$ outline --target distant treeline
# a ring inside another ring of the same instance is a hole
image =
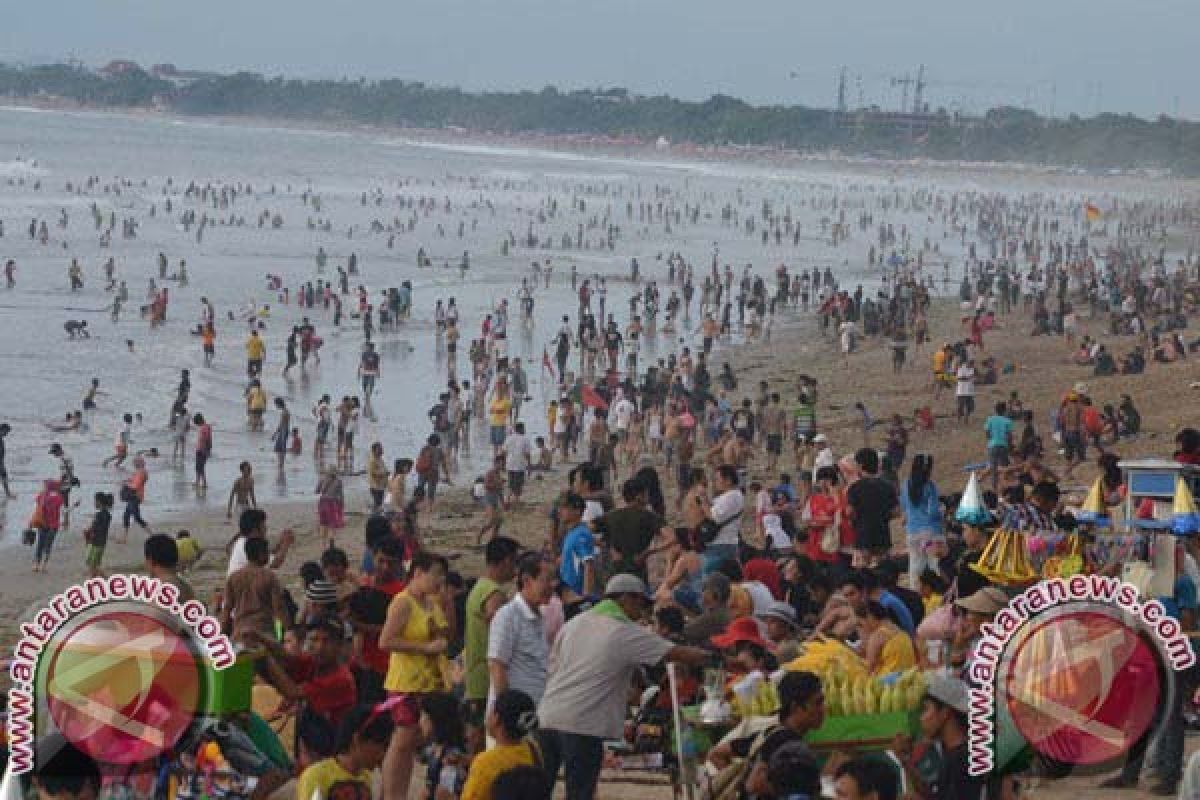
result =
[[[459,127],[477,132],[630,136],[651,142],[662,136],[677,143],[782,147],[801,151],[976,161],[1015,161],[1093,169],[1134,168],[1170,169],[1176,174],[1200,176],[1200,124],[1164,117],[1148,120],[1130,115],[1103,114],[1090,118],[1047,118],[1022,109],[997,108],[980,117],[960,118],[942,111],[921,117],[836,112],[800,106],[755,106],[721,94],[702,102],[686,102],[666,96],[644,97],[620,89],[563,91],[548,87],[540,91],[472,93],[399,80],[313,81],[266,78],[250,73],[204,77],[180,87],[135,68],[108,77],[68,64],[19,68],[0,64],[0,95],[21,98],[56,96],[90,106],[164,109],[190,115],[241,115],[313,121],[432,128]]]

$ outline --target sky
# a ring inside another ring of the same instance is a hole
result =
[[[914,77],[924,63],[929,106],[976,113],[996,105],[1027,107],[1040,113],[1092,115],[1098,111],[1200,118],[1200,86],[1192,77],[1193,33],[1200,28],[1200,3],[1195,0],[908,0],[745,0],[605,0],[198,0],[0,0],[0,61],[41,62],[75,58],[96,67],[114,58],[129,58],[145,65],[169,61],[183,68],[316,78],[398,78],[472,90],[619,87],[698,100],[720,92],[752,102],[834,106],[840,69],[846,67],[849,105],[865,104],[898,109],[905,89],[891,78]]]

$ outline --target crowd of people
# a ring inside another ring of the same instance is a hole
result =
[[[540,255],[515,291],[516,321],[503,297],[469,335],[454,297],[435,301],[431,339],[445,373],[421,446],[388,464],[389,444],[359,438],[361,428],[386,408],[377,391],[387,364],[375,341],[412,315],[413,286],[372,296],[349,286],[358,260],[291,293],[272,275],[271,297],[306,314],[284,341],[282,374],[320,362],[319,313],[338,330],[347,303],[363,329],[354,394],[321,397],[312,409],[318,559],[284,570],[298,537],[290,529],[270,537],[250,461],[241,462],[224,511],[236,523],[223,584],[208,600],[233,642],[259,655],[254,710],[285,728],[294,766],[259,776],[273,790],[295,779],[295,797],[409,797],[414,785],[431,800],[549,797],[561,771],[568,800],[594,799],[610,741],[626,739],[631,688],[651,691],[651,710],[698,702],[706,668],[725,671],[728,690],[752,674],[777,675],[778,719],[765,733],[720,743],[705,755],[721,798],[818,798],[823,775],[841,798],[952,800],[1018,797],[1022,781],[1049,769],[1035,758],[981,779],[966,775],[967,691],[980,630],[1009,602],[1007,593],[974,568],[997,526],[1035,533],[1074,529],[1068,480],[1094,462],[1111,507],[1125,496],[1115,448],[1143,431],[1133,395],[1104,396],[1104,379],[1186,359],[1194,348],[1180,334],[1196,311],[1193,259],[1174,265],[1119,238],[1104,251],[1059,223],[1083,213],[1042,200],[915,193],[905,207],[937,215],[966,242],[969,227],[991,253],[968,249],[959,299],[962,325],[934,348],[934,264],[941,250],[863,211],[856,223],[833,205],[819,232],[840,247],[855,229],[870,240],[879,289],[843,288],[831,269],[736,270],[714,253],[708,270],[672,252],[650,274],[632,258],[629,277],[560,275],[579,302],[538,353],[515,354],[513,328],[532,325],[537,287],[551,283],[551,259]],[[767,342],[804,314],[848,369],[869,345],[888,349],[897,375],[908,369],[907,352],[931,345],[932,385],[915,412],[877,421],[860,401],[861,427],[825,424],[816,378],[772,376],[748,387],[729,343]],[[805,644],[836,641],[873,677],[919,669],[936,671],[921,702],[920,737],[893,742],[894,760],[848,751],[822,761],[804,741],[827,717],[825,686],[804,660]],[[125,413],[107,467],[134,467],[117,492],[98,492],[85,534],[87,573],[101,575],[116,499],[123,503],[121,543],[135,521],[145,531],[145,570],[195,596],[185,575],[204,551],[190,534],[152,534],[141,513],[155,450],[134,447],[141,420]],[[1020,321],[1038,335],[1063,336],[1075,364],[1095,368],[1088,382],[1073,383],[1053,408],[1033,408],[1014,387],[982,422],[975,419],[976,386],[1006,383],[1019,367],[985,344],[994,329]],[[267,394],[267,306],[246,312],[246,428],[268,440],[278,468],[304,450],[302,429],[287,397]],[[959,495],[935,484],[935,410],[952,387],[954,424],[976,432],[988,524],[958,522]],[[29,524],[35,571],[44,569],[80,482],[61,444],[53,444],[60,475],[45,482]],[[190,400],[191,376],[184,369],[169,416],[176,463],[193,448],[196,492],[205,493],[214,430]],[[482,553],[482,573],[464,576],[429,522],[455,485],[471,485],[473,551]],[[768,243],[802,235],[790,213],[764,205],[761,213],[720,212],[731,233]],[[1152,757],[1160,792],[1174,792],[1183,775],[1181,691]],[[1189,542],[1179,542],[1180,577],[1165,604],[1190,630],[1200,574]],[[698,219],[700,209],[660,202],[626,208],[627,225]],[[1082,308],[1092,320],[1109,314],[1108,336],[1134,342],[1119,365],[1103,343],[1077,339]],[[544,536],[526,524],[538,480],[553,489]],[[217,314],[205,298],[198,331],[206,367],[214,360]],[[1175,459],[1200,464],[1200,433],[1179,431]],[[1125,224],[1165,225],[1176,208],[1129,210]],[[146,316],[155,327],[166,323],[168,292],[152,286]],[[607,217],[593,229],[596,247],[612,249],[623,230]],[[188,191],[226,209],[239,193],[191,186]],[[1109,786],[1135,784],[1145,753],[1139,750]],[[532,408],[533,370],[549,390],[544,408]],[[361,540],[347,533],[349,510],[365,509]],[[49,765],[34,782],[47,793],[59,786]],[[413,214],[437,212],[438,202],[408,198]],[[102,395],[96,381],[83,402],[86,416]],[[881,215],[901,202],[886,194],[877,203]],[[627,288],[628,313],[609,296]],[[1092,563],[1095,572],[1116,572],[1120,563]],[[73,265],[70,286],[82,289],[82,273]],[[1062,474],[1047,466],[1061,448]],[[463,370],[457,344],[470,338]],[[676,688],[662,668],[676,664]]]

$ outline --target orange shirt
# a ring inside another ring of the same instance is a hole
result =
[[[144,469],[137,469],[126,484],[137,493],[140,502],[144,502],[145,498],[145,487],[148,480],[148,472]]]

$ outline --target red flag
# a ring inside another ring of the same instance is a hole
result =
[[[552,379],[556,379],[556,374],[552,363],[548,355],[548,351],[544,348],[543,353],[542,368],[550,372]]]
[[[581,402],[586,406],[601,410],[608,410],[608,404],[591,386],[583,385],[581,392]]]

